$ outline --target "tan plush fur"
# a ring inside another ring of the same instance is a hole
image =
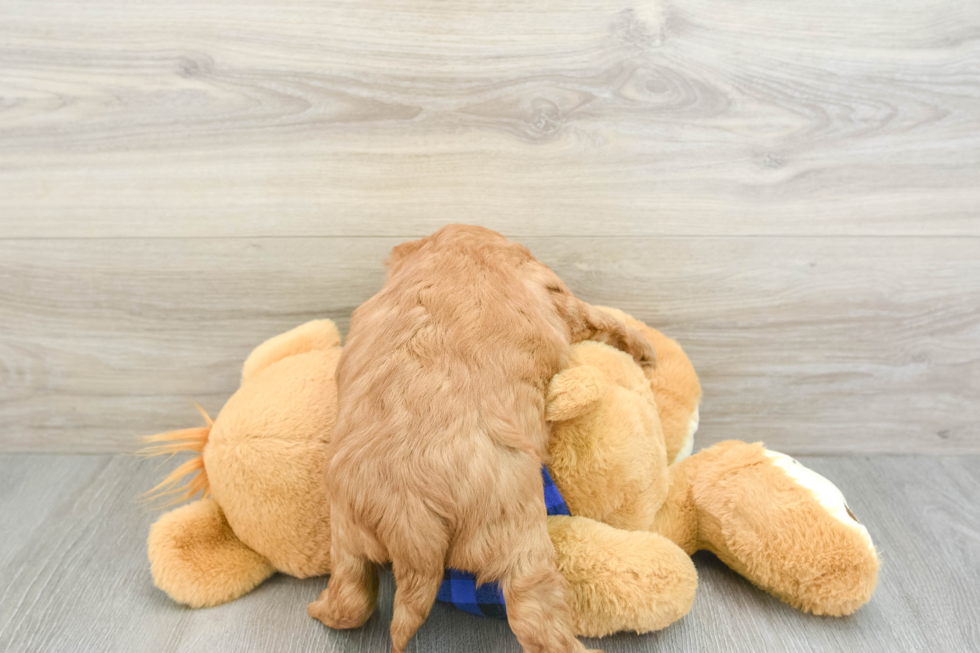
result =
[[[879,563],[876,551],[858,530],[831,515],[813,495],[772,462],[761,444],[730,441],[715,445],[678,464],[669,501],[658,516],[656,530],[672,538],[689,553],[702,549],[712,551],[735,571],[794,607],[816,614],[838,616],[850,614],[869,600],[876,584]]]
[[[552,421],[551,457],[550,470],[572,514],[597,520],[626,530],[649,530],[668,490],[669,476],[661,471],[667,468],[665,444],[655,401],[643,372],[629,356],[598,342],[582,342],[574,347],[567,367],[552,378],[549,388],[547,417]]]
[[[559,570],[571,587],[571,600],[575,631],[581,635],[599,637],[622,631],[648,632],[662,629],[687,614],[693,603],[697,582],[697,573],[689,556],[672,542],[660,535],[646,531],[623,530],[583,517],[552,516],[548,518],[549,531],[556,550]]]
[[[731,442],[713,446],[663,470],[649,469],[649,457],[635,459],[654,480],[669,475],[669,489],[649,531],[626,531],[579,516],[547,518],[558,567],[571,589],[567,597],[576,634],[597,636],[623,630],[643,632],[664,627],[688,612],[697,577],[686,554],[707,548],[748,579],[798,608],[820,614],[848,614],[870,599],[877,575],[878,560],[875,551],[842,521],[833,519],[812,491],[789,478],[761,446]],[[337,416],[333,369],[340,354],[339,337],[330,321],[315,321],[268,341],[255,350],[241,387],[209,427],[194,430],[176,443],[191,450],[203,448],[206,475],[215,499],[195,502],[164,515],[150,531],[149,552],[155,583],[175,600],[198,608],[231,600],[250,590],[273,569],[304,576],[329,572],[329,505],[321,470],[330,445],[325,435]],[[587,342],[576,344],[569,365],[580,382],[575,392],[560,392],[561,382],[553,382],[548,411],[557,420],[552,427],[552,453],[571,431],[566,425],[590,411],[623,418],[639,447],[645,437],[656,438],[656,426],[643,433],[649,399],[633,384],[641,367],[624,373],[624,356],[614,349]],[[643,324],[634,322],[659,347],[657,368],[646,372],[666,441],[671,423],[683,441],[701,395],[694,368],[678,345]],[[568,443],[567,458],[625,437],[618,421],[597,419]],[[618,486],[611,474],[633,474],[627,461],[596,466],[595,492]],[[626,502],[610,514],[632,514]],[[211,439],[199,447],[203,434]]]
[[[271,338],[254,349],[243,364],[242,373],[243,383],[272,365],[286,358],[312,352],[332,352],[338,355],[341,342],[340,335],[333,323],[328,320],[312,320],[287,332]],[[333,374],[333,367],[329,371]]]
[[[661,425],[672,424],[678,437],[685,432],[701,394],[692,363],[675,342],[621,312],[605,308],[642,332],[658,347],[658,366],[645,371],[649,387],[635,383],[640,370],[619,352],[599,343],[576,344],[568,367],[552,379],[549,412],[553,418],[551,447],[552,475],[573,513],[627,528],[650,529],[671,539],[688,554],[703,549],[714,552],[731,568],[784,601],[807,612],[837,616],[849,614],[868,601],[876,584],[878,565],[877,551],[855,526],[856,522],[846,505],[843,519],[836,518],[823,499],[780,468],[762,445],[730,441],[713,446],[671,466],[650,448],[648,440],[664,441]],[[661,420],[653,426],[643,416],[654,401]]]
[[[653,362],[653,349],[640,333],[573,297],[557,276],[534,258],[526,248],[478,226],[450,225],[419,241],[395,248],[384,288],[354,312],[346,345],[336,371],[339,409],[327,474],[331,499],[333,577],[320,600],[309,605],[310,614],[332,628],[360,627],[376,607],[377,563],[392,562],[396,585],[391,633],[393,653],[400,653],[429,613],[447,565],[476,574],[478,582],[499,581],[508,606],[508,622],[526,652],[559,653],[585,650],[574,636],[566,601],[566,584],[556,570],[553,547],[548,536],[539,469],[547,451],[548,433],[545,417],[545,386],[568,358],[570,344],[588,337],[606,340],[629,352],[639,362]]]
[[[287,356],[246,378],[241,388],[229,400],[216,419],[203,455],[213,497],[222,507],[229,523],[242,541],[268,558],[276,569],[300,577],[319,575],[330,571],[330,538],[329,493],[323,471],[326,467],[329,437],[335,423],[336,401],[332,373],[340,354],[339,345]]]
[[[701,387],[693,366],[677,342],[620,310],[607,307],[599,307],[632,328],[639,330],[653,345],[658,355],[658,366],[643,368],[657,401],[666,450],[668,463],[673,463],[683,448],[687,439],[692,436],[692,417],[696,431],[696,413],[701,397]]]
[[[234,599],[248,592],[268,578],[276,570],[268,560],[242,543],[227,522],[216,502],[210,499],[203,499],[183,506],[165,515],[151,527],[149,539],[149,557],[151,561],[151,570],[157,586],[170,594],[176,601],[197,608],[214,606]]]
[[[322,471],[326,463],[328,436],[337,418],[333,371],[340,354],[340,336],[331,320],[311,321],[258,347],[245,364],[242,387],[231,397],[216,419],[206,427],[168,433],[150,439],[158,446],[149,453],[172,453],[175,449],[158,443],[171,440],[178,450],[205,451],[171,474],[170,480],[176,481],[180,472],[197,473],[193,480],[204,480],[203,492],[215,498],[201,500],[164,515],[150,531],[148,549],[155,584],[176,600],[194,607],[217,605],[246,593],[276,570],[302,578],[330,572],[329,500]]]

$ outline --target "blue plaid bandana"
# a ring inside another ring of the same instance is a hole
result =
[[[485,583],[477,588],[474,575],[463,571],[447,568],[437,596],[438,601],[451,603],[460,609],[475,615],[506,619],[505,600],[497,583]],[[548,515],[571,515],[546,466],[542,465],[541,471],[543,480],[545,502]]]

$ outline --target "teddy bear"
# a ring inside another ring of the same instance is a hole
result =
[[[549,527],[562,574],[570,584],[577,632],[598,637],[620,630],[651,631],[665,627],[690,610],[697,578],[688,556],[699,550],[708,550],[755,585],[799,609],[818,615],[844,616],[868,602],[877,580],[878,556],[867,529],[853,516],[839,490],[828,480],[788,456],[765,448],[761,443],[722,442],[692,455],[693,439],[699,423],[700,385],[692,364],[678,343],[619,310],[602,308],[647,336],[657,352],[657,366],[643,370],[627,355],[607,345],[587,341],[575,345],[568,366],[550,380],[546,416],[552,423],[549,470],[573,517],[549,517]],[[626,562],[644,578],[659,579],[656,584],[601,582],[608,569],[620,570]]]
[[[658,365],[645,371],[612,346],[586,341],[573,346],[568,366],[553,378],[548,388],[547,417],[553,425],[548,468],[571,514],[547,517],[557,563],[570,588],[570,605],[578,635],[601,636],[621,631],[647,632],[664,628],[690,611],[698,581],[690,554],[706,548],[754,584],[807,613],[849,615],[869,599],[877,578],[878,557],[867,531],[850,512],[838,490],[829,482],[792,459],[755,444],[726,441],[692,455],[701,391],[693,365],[676,342],[620,311],[604,308],[640,330],[657,349]],[[243,365],[241,386],[207,426],[151,436],[150,455],[191,450],[199,454],[173,471],[154,491],[177,495],[177,501],[203,496],[161,516],[149,531],[148,551],[154,583],[176,601],[196,608],[218,605],[244,595],[277,571],[301,578],[330,573],[329,498],[323,473],[336,414],[336,390],[332,376],[342,348],[339,332],[330,320],[314,320],[269,340],[253,350]]]

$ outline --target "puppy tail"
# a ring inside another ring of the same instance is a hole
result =
[[[159,507],[164,508],[189,499],[201,492],[204,499],[210,495],[210,487],[207,472],[204,465],[203,452],[209,438],[214,422],[201,407],[195,403],[195,407],[199,410],[206,422],[207,426],[173,431],[143,437],[143,441],[152,445],[138,451],[137,455],[148,458],[163,455],[173,455],[185,452],[197,452],[196,456],[185,462],[172,471],[158,484],[143,494],[144,501],[152,501],[168,495],[174,498]],[[179,482],[189,475],[191,476],[184,484]]]

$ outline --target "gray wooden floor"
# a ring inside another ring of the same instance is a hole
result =
[[[384,575],[379,609],[363,629],[333,633],[305,615],[305,605],[321,591],[326,579],[298,580],[278,575],[250,595],[228,605],[199,611],[178,607],[152,585],[145,553],[145,535],[155,516],[133,500],[157,473],[156,463],[111,455],[7,454],[0,456],[0,513],[3,517],[0,562],[0,650],[15,652],[88,652],[225,651],[274,653],[298,651],[387,652],[393,583],[390,574]],[[836,482],[875,539],[884,560],[878,589],[871,602],[851,618],[837,619],[806,616],[755,589],[708,554],[696,555],[701,582],[696,604],[688,616],[660,633],[641,636],[625,634],[591,642],[609,653],[651,651],[853,651],[889,653],[942,650],[953,652],[980,651],[980,456],[885,456],[803,457],[803,462]],[[519,648],[505,623],[471,616],[439,604],[410,646],[411,652],[518,652]]]

